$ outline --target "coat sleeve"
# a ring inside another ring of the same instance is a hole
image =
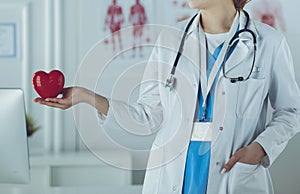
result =
[[[150,58],[145,68],[143,78],[140,87],[139,97],[137,101],[130,104],[122,101],[114,100],[112,96],[112,98],[108,98],[109,104],[109,110],[107,116],[104,117],[100,112],[99,114],[100,124],[106,129],[126,129],[126,128],[139,134],[151,134],[156,131],[160,127],[164,117],[164,110],[162,106],[159,90],[158,71],[158,65],[159,48],[156,46],[153,50]]]
[[[277,53],[275,52],[272,70],[271,73],[271,81],[269,91],[269,98],[272,106],[274,110],[273,115],[271,121],[267,125],[264,131],[257,137],[255,141],[259,143],[264,149],[267,155],[263,158],[261,162],[264,167],[269,167],[275,160],[279,155],[285,148],[288,142],[295,134],[299,132],[300,128],[300,93],[298,85],[297,85],[294,73],[293,63],[289,47],[284,37],[277,50]]]

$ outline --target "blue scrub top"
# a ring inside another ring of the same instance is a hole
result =
[[[189,145],[186,161],[186,163],[182,193],[185,194],[205,194],[207,186],[208,180],[209,168],[210,160],[211,142],[195,141],[191,141]],[[201,90],[201,84],[199,84],[198,97],[199,106],[198,121],[201,122],[211,122],[213,114],[214,95],[216,83],[216,79],[208,95],[207,102],[206,114],[206,118],[202,121],[203,110],[202,106],[203,102],[203,98]],[[222,48],[223,43],[217,47],[213,55],[208,51],[207,54],[208,67],[207,68],[207,78],[208,78],[214,65],[217,58]],[[237,41],[231,49],[228,54],[227,60],[237,45]],[[217,79],[222,68],[221,67],[216,77]]]

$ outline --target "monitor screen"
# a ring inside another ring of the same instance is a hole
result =
[[[0,184],[14,184],[12,183],[21,184],[30,183],[29,162],[28,151],[27,136],[26,131],[25,110],[23,90],[19,89],[0,89]]]

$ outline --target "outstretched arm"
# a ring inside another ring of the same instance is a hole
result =
[[[87,89],[82,87],[71,87],[63,89],[61,98],[47,98],[49,99],[36,98],[35,102],[48,106],[57,108],[66,109],[80,103],[86,103],[96,108],[98,112],[107,116],[102,123],[103,128],[111,128],[124,130],[124,128],[130,128],[130,130],[144,131],[143,134],[153,134],[163,124],[165,113],[162,103],[159,89],[160,83],[158,66],[160,65],[159,58],[161,56],[160,51],[160,47],[156,46],[153,50],[150,59],[145,68],[143,79],[140,86],[140,92],[138,100],[129,104],[129,103],[111,98],[106,98]]]
[[[106,115],[107,115],[108,109],[109,109],[109,105],[108,100],[104,97],[89,90],[82,87],[71,87],[67,88],[62,89],[62,97],[60,98],[46,98],[48,99],[36,98],[34,101],[43,105],[46,105],[52,107],[64,109],[68,109],[74,105],[81,103],[86,103],[94,107],[100,112]]]

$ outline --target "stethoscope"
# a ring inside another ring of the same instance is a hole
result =
[[[231,83],[235,83],[245,81],[249,79],[253,71],[255,63],[256,53],[256,36],[254,32],[248,29],[248,27],[250,19],[249,14],[245,11],[244,11],[246,18],[246,23],[244,27],[244,29],[240,30],[237,31],[229,41],[229,43],[225,53],[225,55],[222,61],[222,66],[223,76],[231,81]],[[245,32],[250,33],[252,37],[253,47],[254,52],[253,57],[253,59],[251,69],[246,77],[240,76],[235,77],[231,77],[226,74],[226,60],[227,62],[229,52],[234,45],[235,45],[236,41],[239,41],[239,35]],[[184,33],[183,33],[181,41],[180,46],[177,53],[172,69],[170,73],[170,77],[166,79],[165,87],[170,88],[170,89],[174,88],[176,83],[175,74],[178,63],[183,51],[185,41],[188,31],[190,28],[193,22],[198,14],[196,14],[189,22],[185,29]]]

